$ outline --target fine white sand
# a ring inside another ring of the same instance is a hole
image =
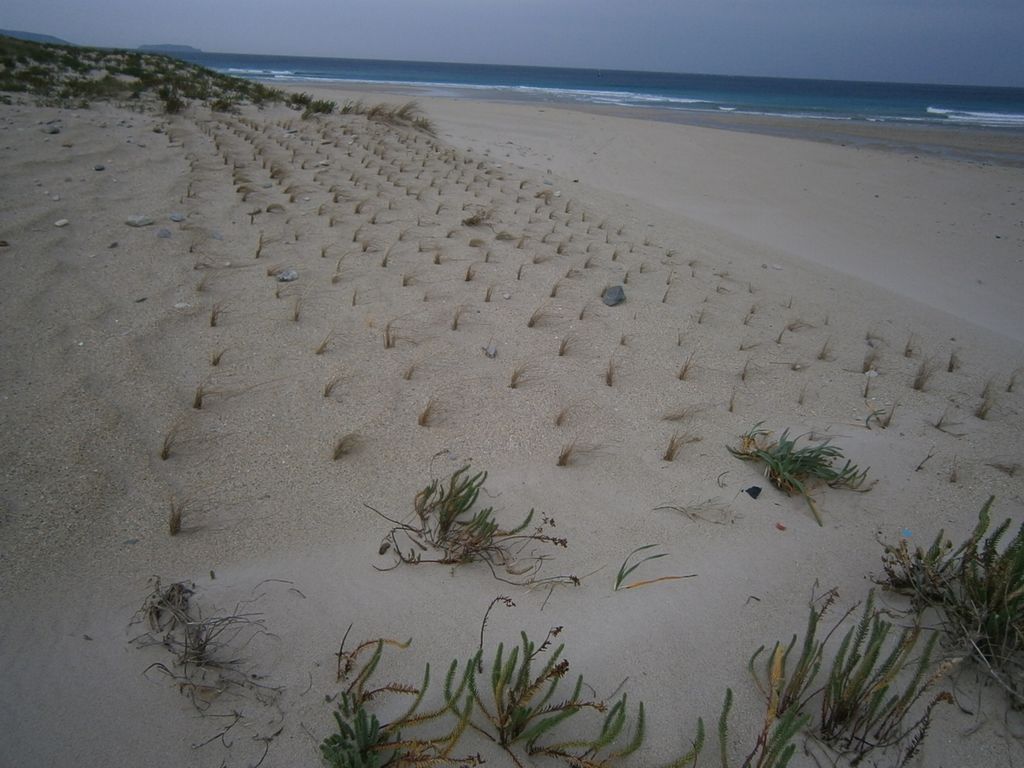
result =
[[[338,644],[379,637],[414,640],[388,657],[377,677],[418,684],[426,661],[435,669],[434,695],[449,661],[475,653],[483,614],[496,595],[509,595],[517,607],[493,609],[485,647],[562,625],[567,657],[601,699],[622,688],[648,708],[648,738],[634,765],[659,765],[682,753],[702,716],[710,734],[704,765],[717,761],[714,727],[727,686],[735,691],[732,755],[750,751],[765,708],[745,666],[753,651],[804,630],[808,600],[835,586],[840,594],[828,624],[866,595],[881,568],[879,539],[929,543],[941,527],[962,538],[991,494],[996,518],[1024,516],[1022,457],[1024,174],[1019,168],[585,113],[547,106],[428,99],[422,102],[439,138],[350,116],[306,119],[282,107],[227,116],[196,108],[174,118],[101,106],[77,112],[18,105],[0,107],[3,411],[0,529],[0,662],[7,692],[0,707],[0,763],[7,765],[319,765],[318,742],[330,733]],[[539,579],[581,576],[580,586],[524,587],[497,581],[485,566],[401,565],[377,550],[390,525],[370,509],[405,520],[418,489],[466,464],[489,472],[484,500],[508,526],[533,509],[569,547],[545,548]],[[204,616],[257,613],[266,634],[242,633],[231,648],[250,684],[220,693],[175,685],[173,657],[160,644],[138,648],[146,624],[130,624],[152,577],[195,583],[194,607]],[[875,484],[867,494],[819,488],[820,528],[799,497],[786,497],[725,450],[758,421],[767,429],[832,438]],[[993,689],[979,690],[969,666],[954,677],[964,712],[941,706],[917,765],[1019,765],[1022,751]],[[615,593],[614,575],[630,550],[653,542],[669,555],[642,566],[633,577],[694,576]],[[503,766],[508,759],[485,740],[469,738],[466,751]],[[598,297],[607,285],[625,284],[627,303],[607,308]],[[185,508],[182,533],[167,534],[171,500]],[[676,432],[692,438],[670,463],[662,455]],[[267,272],[273,266],[298,270],[298,280],[281,284]],[[568,467],[555,466],[560,451],[574,441],[580,451]],[[336,441],[353,432],[355,449],[332,461]],[[922,391],[911,386],[921,365],[935,369]],[[699,516],[656,507],[690,507],[712,499]],[[976,415],[987,385],[993,400],[984,420]],[[462,221],[486,209],[489,223],[471,227]],[[685,406],[692,412],[680,423],[662,417]],[[40,122],[56,119],[62,133],[43,134]],[[511,372],[522,365],[526,381],[511,389]],[[152,226],[128,227],[132,215],[151,217]]]

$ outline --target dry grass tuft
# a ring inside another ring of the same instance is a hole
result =
[[[934,358],[925,358],[920,364],[912,382],[912,389],[919,391],[924,391],[930,379],[939,368]]]
[[[528,320],[527,325],[528,328],[532,328],[538,325],[546,318],[549,313],[549,308],[545,305],[541,305],[535,309]]]
[[[555,426],[560,427],[564,426],[568,418],[571,406],[565,406],[559,410],[555,417],[554,422]]]
[[[332,452],[332,460],[335,461],[354,452],[358,446],[359,439],[356,433],[348,433],[338,438],[335,443]]]
[[[452,331],[457,331],[459,328],[460,319],[467,309],[466,305],[458,305],[454,310],[450,326]]]
[[[224,306],[219,302],[212,305],[209,318],[209,327],[217,327],[224,310]]]
[[[993,407],[995,406],[997,401],[994,391],[986,387],[983,398],[974,413],[976,417],[982,420],[987,420]]]
[[[557,460],[556,465],[560,467],[566,467],[571,465],[579,453],[579,449],[576,440],[562,447]]]
[[[661,418],[665,421],[681,422],[689,419],[697,412],[697,408],[693,406],[681,406],[665,412]]]
[[[223,356],[227,350],[227,348],[223,348],[215,352],[211,353],[210,360],[210,366],[216,367],[220,365]]]
[[[677,373],[677,379],[682,380],[687,380],[692,370],[695,355],[695,351],[691,351]]]
[[[522,363],[514,367],[510,376],[509,387],[515,390],[530,379],[529,372],[529,365],[526,363]]]
[[[614,384],[615,375],[617,368],[614,358],[608,360],[604,378],[605,383],[608,387],[612,387]]]
[[[335,388],[340,382],[342,378],[342,374],[335,374],[326,381],[323,390],[323,398],[330,398]]]
[[[669,462],[674,461],[682,447],[687,444],[698,442],[701,438],[686,432],[676,432],[670,438],[662,459]]]
[[[178,500],[172,496],[170,503],[170,507],[168,517],[168,531],[170,536],[177,536],[181,531],[184,512],[187,501],[183,500]]]
[[[320,355],[324,354],[332,340],[333,340],[336,334],[335,330],[328,332],[314,351],[316,355]]]
[[[161,460],[168,460],[172,453],[174,447],[177,443],[181,429],[180,423],[175,423],[169,428],[165,434],[161,444],[161,448],[159,454]]]
[[[878,369],[877,364],[880,357],[880,353],[878,349],[872,348],[867,351],[862,364],[862,373],[867,373],[870,371],[877,371]]]
[[[397,341],[397,335],[393,329],[393,321],[389,320],[385,325],[383,333],[383,345],[385,349],[393,349]]]
[[[433,398],[429,398],[423,409],[420,412],[417,418],[418,425],[422,427],[429,427],[437,411],[437,401]]]
[[[824,343],[817,356],[817,360],[829,362],[833,360],[831,345],[831,336]]]
[[[566,356],[571,346],[577,341],[577,335],[570,333],[564,336],[560,342],[558,349],[558,356]]]

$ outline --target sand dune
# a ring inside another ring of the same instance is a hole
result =
[[[174,118],[105,106],[79,111],[1,105],[3,248],[3,607],[3,762],[13,764],[316,765],[330,716],[340,638],[413,637],[413,647],[389,659],[388,674],[418,683],[424,661],[439,670],[476,652],[484,610],[500,594],[517,604],[490,614],[490,643],[561,626],[571,664],[604,699],[620,687],[648,705],[648,739],[636,765],[659,765],[683,752],[701,716],[712,730],[727,686],[736,692],[732,754],[749,752],[764,709],[745,667],[753,650],[803,630],[809,597],[837,587],[841,612],[864,598],[881,566],[878,539],[930,542],[940,527],[962,538],[993,493],[998,517],[1021,519],[1021,287],[1020,171],[519,105],[429,102],[440,136],[351,114],[303,119],[283,106],[228,115],[197,107]],[[540,549],[542,589],[500,582],[485,566],[399,565],[378,549],[392,518],[408,517],[416,491],[466,464],[488,472],[485,499],[505,525],[535,509],[569,547]],[[146,624],[129,625],[152,576],[192,582],[203,613],[256,614],[241,628],[243,677],[220,695],[174,685],[165,648],[138,645]],[[801,498],[784,496],[724,448],[761,421],[767,429],[832,438],[874,483],[869,493],[819,489],[820,528]],[[972,716],[941,707],[918,765],[1013,764],[1021,755],[995,699]],[[668,555],[637,570],[636,577],[693,576],[614,592],[615,573],[630,550],[653,542]],[[507,758],[481,737],[468,747],[498,766]],[[600,296],[611,285],[624,286],[626,303],[606,307]],[[167,535],[171,504],[182,512],[181,532]],[[39,132],[51,118],[62,121],[59,136]]]

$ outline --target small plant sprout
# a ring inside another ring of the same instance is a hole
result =
[[[227,350],[227,348],[222,348],[210,354],[210,364],[212,367],[216,367],[220,365],[223,356]]]
[[[224,306],[219,302],[212,305],[209,318],[209,327],[217,327],[224,310]]]
[[[348,433],[337,439],[332,450],[332,460],[337,461],[343,457],[351,454],[358,447],[358,436],[354,433]]]
[[[605,383],[608,387],[612,387],[614,384],[614,380],[617,367],[614,358],[608,360],[604,378]]]
[[[626,579],[642,565],[668,555],[668,553],[655,553],[649,554],[632,563],[629,562],[634,556],[655,548],[657,544],[647,544],[636,548],[627,555],[619,569],[614,582],[614,591],[639,588],[655,584],[660,582],[690,578],[694,575],[685,576],[679,575],[664,576],[634,582],[626,585]]]

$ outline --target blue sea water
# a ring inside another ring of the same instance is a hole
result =
[[[273,83],[307,83],[312,84],[368,83],[421,86],[438,95],[458,96],[483,90],[516,99],[647,108],[720,114],[732,113],[843,121],[895,122],[1024,130],[1024,88],[1011,88],[705,75],[630,71],[325,58],[213,53],[182,53],[180,58],[229,74]]]

